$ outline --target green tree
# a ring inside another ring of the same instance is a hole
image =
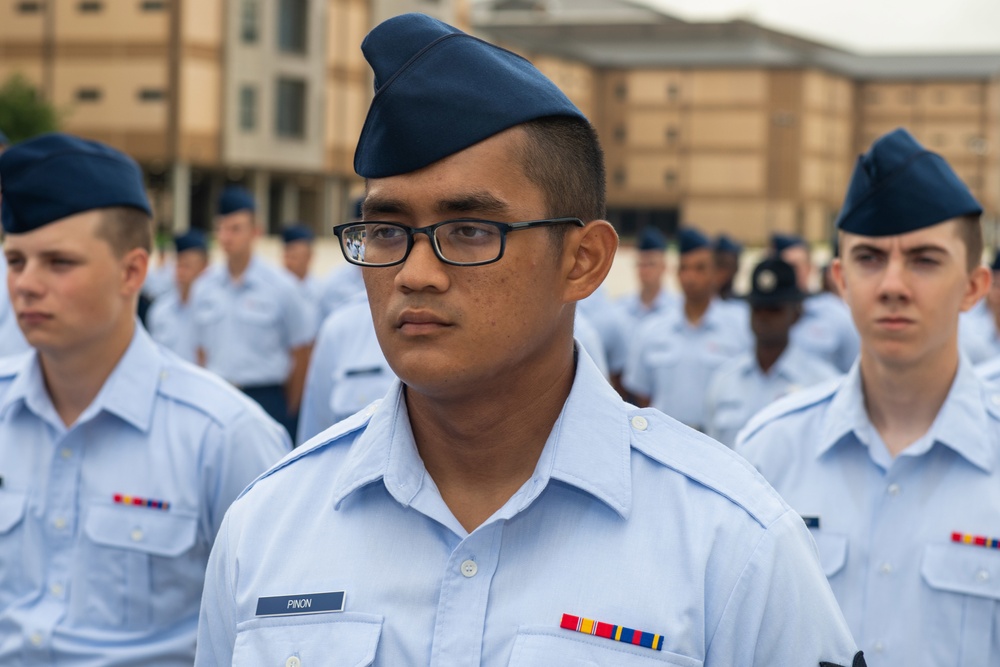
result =
[[[58,130],[60,115],[55,107],[44,99],[25,77],[16,73],[0,87],[0,127],[13,143],[41,134]]]

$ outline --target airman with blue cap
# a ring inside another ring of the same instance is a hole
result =
[[[726,234],[719,234],[716,238],[714,244],[714,255],[716,276],[716,288],[719,298],[725,301],[732,301],[739,298],[734,291],[734,282],[740,267],[740,258],[744,247]]]
[[[1,218],[5,234],[4,253],[9,266],[8,286],[19,324],[34,351],[0,360],[0,622],[0,665],[190,665],[193,659],[199,605],[209,551],[228,506],[244,486],[290,448],[282,429],[252,402],[211,375],[156,345],[136,321],[136,303],[148,263],[152,221],[141,172],[132,160],[108,146],[63,134],[49,134],[19,143],[0,156]]]
[[[648,225],[641,231],[637,245],[636,267],[639,289],[637,293],[624,296],[619,301],[626,315],[629,328],[633,329],[647,316],[663,312],[671,307],[676,301],[676,295],[670,293],[665,287],[663,283],[667,267],[666,255],[668,244],[666,236],[658,228]]]
[[[802,313],[802,303],[807,295],[799,288],[793,267],[780,259],[766,258],[754,268],[747,301],[750,311],[750,324],[754,339],[754,350],[722,363],[709,382],[706,398],[706,433],[732,448],[738,432],[754,414],[781,397],[840,375],[836,369],[822,360],[803,352],[789,341],[789,332]]]
[[[191,304],[191,291],[194,283],[208,265],[208,243],[204,233],[195,228],[174,238],[175,258],[173,263],[174,277],[171,289],[154,300],[147,315],[147,323],[150,334],[154,340],[187,361],[193,363],[197,361],[195,333],[195,326]]]
[[[225,262],[208,268],[195,284],[192,298],[199,363],[239,388],[263,407],[267,413],[285,426],[293,438],[311,344],[315,335],[316,322],[289,273],[262,261],[254,252],[254,245],[259,232],[255,220],[255,200],[248,191],[238,186],[227,186],[220,196],[215,228],[217,241],[225,256]]]
[[[295,223],[283,227],[281,233],[283,245],[283,264],[298,288],[312,322],[312,335],[314,339],[321,323],[320,301],[322,296],[322,287],[310,270],[314,252],[315,234],[311,228],[301,223]]]
[[[853,632],[873,665],[949,664],[961,667],[1000,664],[1000,591],[995,580],[1000,567],[1000,550],[990,547],[1000,528],[1000,393],[979,379],[958,345],[958,317],[985,294],[990,284],[989,270],[982,264],[981,206],[943,158],[925,149],[903,128],[877,139],[857,163],[838,221],[840,252],[831,269],[861,335],[860,358],[843,378],[784,398],[754,417],[738,438],[737,451],[743,453],[808,523],[819,547],[822,563]]]
[[[719,300],[716,295],[716,279],[713,244],[701,231],[686,226],[679,231],[677,240],[680,254],[678,277],[684,300],[668,312],[644,322],[637,331],[630,346],[622,382],[625,389],[634,395],[637,405],[653,407],[698,430],[705,430],[705,397],[711,377],[722,363],[749,350],[750,340],[746,309]]]
[[[843,372],[847,371],[856,359],[859,345],[858,335],[845,305],[838,295],[827,291],[811,294],[810,284],[812,279],[813,267],[810,249],[802,237],[792,234],[777,233],[772,235],[770,242],[772,255],[792,265],[795,270],[799,288],[810,295],[804,302],[802,314],[792,331],[792,341],[797,348],[821,359]]]
[[[569,100],[525,59],[420,14],[390,18],[366,36],[362,48],[375,73],[376,91],[357,150],[355,168],[367,180],[363,219],[334,226],[346,259],[363,270],[375,335],[398,380],[378,403],[318,435],[253,484],[231,510],[215,547],[202,609],[197,665],[327,663],[332,650],[344,664],[462,666],[594,664],[771,665],[850,663],[856,652],[820,570],[806,528],[740,457],[655,411],[624,404],[573,338],[574,304],[594,291],[608,273],[618,243],[604,216],[604,169],[595,131]]]

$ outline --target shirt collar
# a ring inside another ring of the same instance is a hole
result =
[[[934,420],[927,434],[921,441],[926,441],[929,447],[938,442],[953,450],[971,463],[987,472],[993,471],[996,456],[992,446],[990,419],[984,404],[984,389],[970,362],[961,354],[957,373],[943,405]],[[873,428],[865,406],[860,370],[860,360],[857,360],[845,376],[828,409],[821,437],[818,441],[817,459],[852,432],[861,443],[870,445]],[[924,453],[916,450],[914,454]]]
[[[137,320],[130,344],[94,399],[77,420],[77,424],[87,422],[102,411],[114,414],[143,432],[149,431],[157,388],[160,380],[161,360],[155,345]],[[0,406],[0,416],[4,416],[19,400],[32,412],[58,428],[65,428],[52,405],[38,360],[37,351],[33,350],[24,356],[23,365],[19,370]]]
[[[586,355],[579,355],[577,371],[570,393],[542,451],[532,477],[515,496],[516,502],[507,504],[515,511],[521,511],[533,502],[553,479],[573,486],[597,498],[623,517],[627,517],[631,507],[630,436],[625,405]],[[334,484],[334,500],[337,507],[350,495],[361,487],[382,480],[388,492],[401,504],[409,505],[425,483],[426,472],[417,452],[409,422],[402,384],[397,380],[385,398],[374,411],[367,428],[356,439]]]

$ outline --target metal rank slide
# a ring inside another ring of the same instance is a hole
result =
[[[662,651],[663,639],[662,635],[645,632],[567,614],[563,614],[560,627],[569,630],[601,637],[612,640],[652,649],[658,651]]]
[[[975,536],[971,534],[965,534],[957,532],[953,532],[951,536],[952,542],[995,549],[1000,549],[1000,539],[981,536]]]

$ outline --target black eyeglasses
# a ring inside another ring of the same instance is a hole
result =
[[[370,267],[385,267],[400,264],[406,260],[414,244],[414,236],[421,233],[427,236],[438,259],[444,263],[457,266],[477,266],[496,262],[503,256],[507,232],[563,224],[572,224],[583,227],[584,223],[578,218],[554,218],[543,220],[507,223],[476,219],[459,219],[443,221],[426,227],[414,228],[398,223],[377,221],[351,222],[335,226],[332,231],[339,239],[344,256],[350,263]]]

